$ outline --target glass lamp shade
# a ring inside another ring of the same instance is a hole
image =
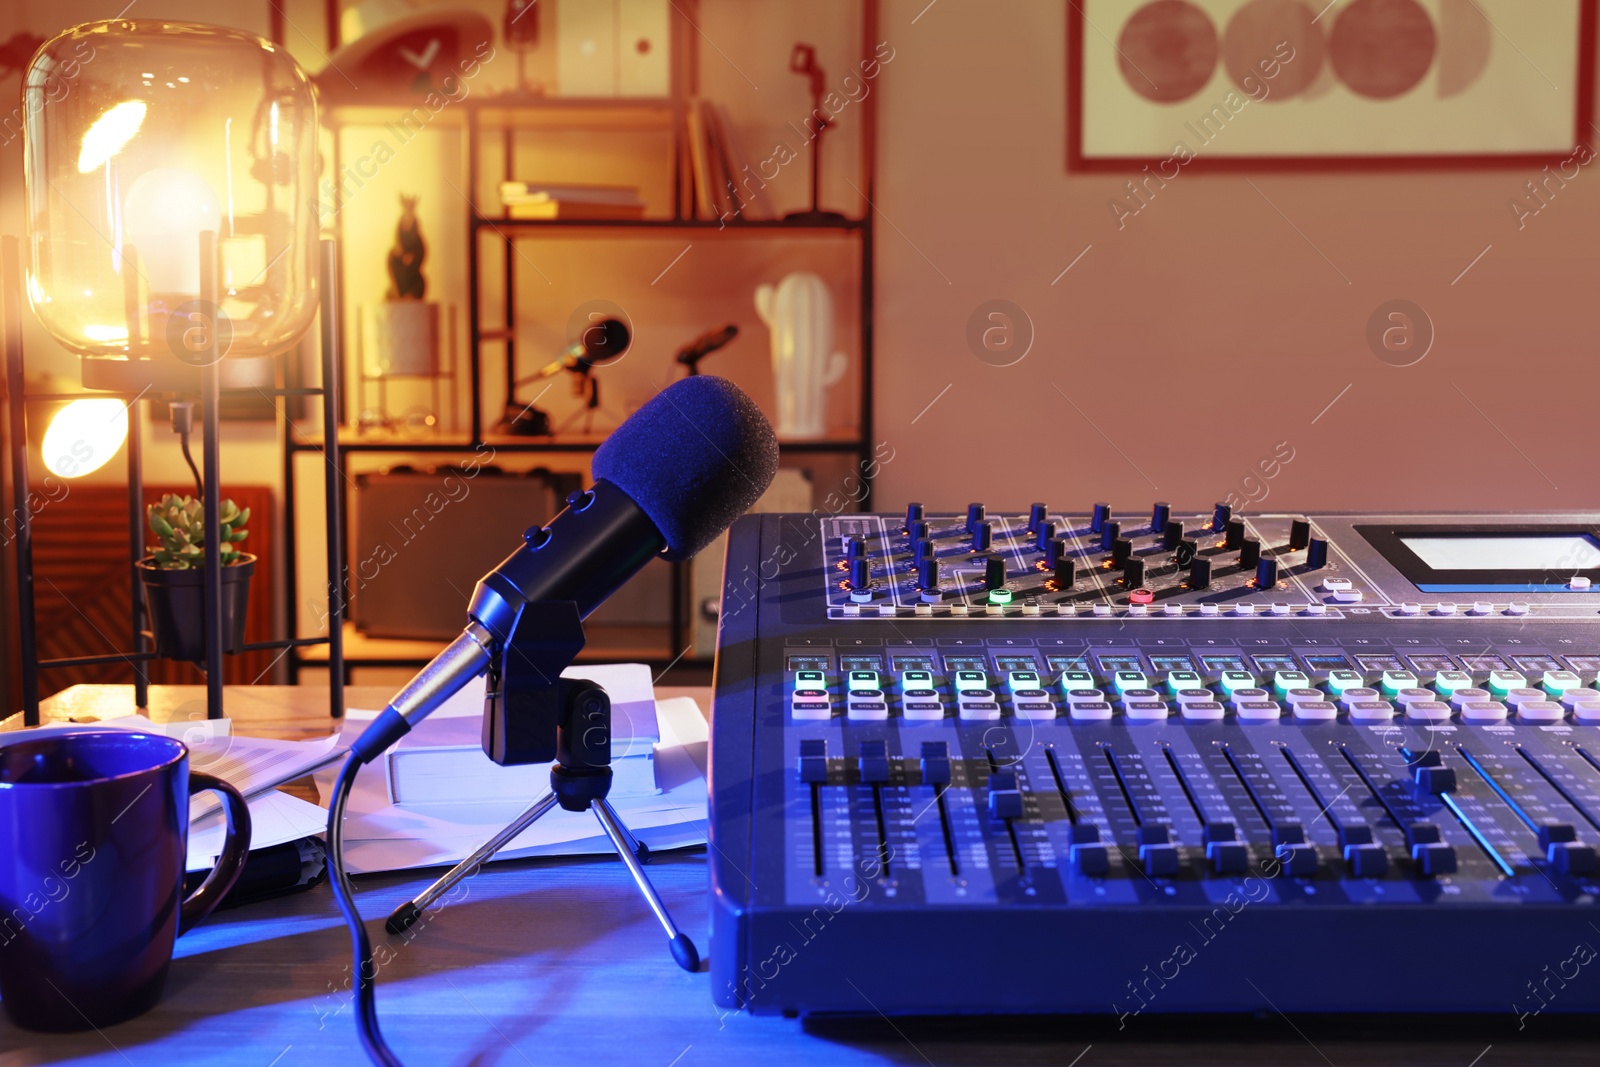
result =
[[[246,357],[274,355],[300,339],[314,317],[317,285],[316,100],[305,71],[279,46],[242,31],[196,24],[117,19],[80,25],[48,41],[33,59],[25,80],[25,165],[30,257],[28,295],[36,316],[55,339],[81,356],[196,363],[191,346],[196,327],[216,330],[216,355]],[[216,307],[202,304],[201,233],[216,233]]]

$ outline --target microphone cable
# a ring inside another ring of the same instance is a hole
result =
[[[380,1067],[403,1067],[402,1062],[389,1047],[380,1031],[375,996],[376,967],[370,941],[354,900],[344,867],[342,830],[345,811],[358,772],[364,761],[359,753],[352,751],[340,770],[330,799],[328,829],[328,858],[331,868],[330,886],[350,933],[355,982],[355,1004],[358,1035],[369,1058]]]

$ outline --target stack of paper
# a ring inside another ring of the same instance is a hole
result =
[[[402,805],[391,802],[385,770],[381,765],[368,765],[358,774],[348,807],[344,833],[346,867],[351,874],[455,864],[517,817],[543,794],[548,779],[519,800],[501,799],[453,804]],[[657,793],[641,796],[612,795],[611,802],[629,828],[650,848],[659,850],[705,844],[707,819],[706,754],[708,734],[704,717],[692,699],[680,698],[656,704],[662,741],[653,749]],[[548,813],[497,855],[501,859],[610,852],[612,847],[591,812],[573,813],[557,808]],[[354,709],[347,712],[344,741],[352,740],[378,713]],[[319,792],[325,797],[330,794],[335,773],[330,769],[318,773]],[[474,688],[481,714],[482,683],[462,691],[460,707],[471,707]],[[451,713],[444,707],[434,715]]]

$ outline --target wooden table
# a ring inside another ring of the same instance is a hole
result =
[[[824,1025],[724,1012],[712,1003],[706,974],[688,975],[671,962],[663,936],[619,861],[590,858],[497,863],[467,882],[467,895],[407,938],[385,935],[383,917],[426,885],[437,872],[363,877],[357,899],[374,941],[393,952],[378,977],[381,1020],[390,1045],[412,1067],[457,1064],[695,1067],[702,1064],[1056,1064],[1309,1065],[1407,1064],[1461,1067],[1600,1062],[1594,1039],[1555,1017],[1531,1018],[1525,1031],[1508,1038],[1507,1018],[1436,1020],[1417,1025],[1264,1013],[1259,1020],[1135,1018],[1119,1031],[1115,1020],[885,1021]],[[364,1063],[348,1004],[349,941],[325,885],[315,891],[217,914],[180,940],[164,1000],[146,1016],[101,1032],[35,1036],[0,1021],[0,1067],[73,1062],[133,1067],[210,1064],[250,1067]],[[243,687],[227,691],[227,707],[239,733],[290,738],[320,737],[330,732],[325,688]],[[704,854],[658,855],[648,870],[679,924],[706,951],[708,915]],[[84,686],[48,701],[51,717],[93,715],[111,697],[126,701],[126,688]],[[184,718],[202,687],[158,687],[151,696],[154,718]],[[956,969],[967,952],[1006,952],[1006,945],[967,945],[955,929],[935,958]],[[1600,1005],[1600,978],[1585,972],[1571,993]],[[387,690],[351,688],[349,706],[382,706]],[[1375,967],[1387,952],[1426,951],[1426,946],[1374,946]],[[708,707],[707,690],[662,690],[664,695],[691,695]]]

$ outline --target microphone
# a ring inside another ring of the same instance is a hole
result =
[[[487,670],[527,603],[544,600],[573,601],[584,618],[653,558],[684,561],[709,544],[755,503],[772,481],[778,464],[778,443],[770,425],[753,400],[724,378],[701,375],[674,381],[620,425],[597,449],[593,459],[594,488],[569,498],[568,506],[545,526],[530,527],[522,544],[478,582],[469,603],[467,628],[402,689],[351,747],[363,762],[372,761],[463,686]]]
[[[676,354],[676,362],[689,367],[691,373],[698,373],[697,366],[700,360],[730,343],[739,335],[739,327],[733,323],[720,328],[710,330],[693,340]]]
[[[592,324],[585,329],[579,339],[562,351],[561,355],[545,365],[533,374],[514,383],[519,386],[554,376],[564,371],[578,371],[585,373],[625,354],[631,343],[631,334],[627,325],[618,319],[608,318]]]

